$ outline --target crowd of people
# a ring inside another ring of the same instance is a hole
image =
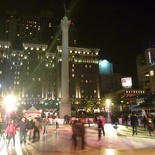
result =
[[[7,139],[7,146],[9,147],[11,139],[13,142],[13,147],[15,147],[15,136],[17,132],[18,130],[19,132],[20,142],[21,146],[23,143],[26,144],[28,140],[30,142],[34,142],[40,139],[40,135],[41,133],[44,135],[48,134],[48,126],[50,123],[48,116],[47,116],[42,119],[38,116],[32,119],[31,115],[27,118],[23,117],[20,121],[16,121],[13,119],[8,120],[8,122],[5,128],[5,132]],[[80,143],[81,150],[85,150],[85,124],[87,123],[89,128],[90,126],[91,128],[91,120],[88,118],[86,122],[86,118],[78,118],[74,117],[70,120],[69,116],[65,114],[64,120],[64,124],[68,124],[71,126],[72,130],[72,135],[71,139],[73,143],[74,149],[75,150],[76,150]],[[127,126],[130,124],[132,128],[132,134],[133,136],[138,134],[138,132],[137,128],[139,125],[139,119],[140,119],[137,114],[133,112],[132,114],[124,115],[121,116],[122,120],[122,124]],[[153,117],[153,115],[146,114],[142,116],[141,121],[144,125],[144,129],[148,130],[151,136],[152,131],[155,134],[154,130],[155,126],[155,117]],[[103,135],[104,138],[105,134],[105,125],[106,121],[104,116],[100,114],[100,116],[94,118],[93,123],[97,124],[98,137],[98,141],[100,141]],[[117,129],[117,125],[119,122],[118,118],[113,114],[110,114],[111,122],[116,128],[114,129]],[[56,119],[55,123],[56,127],[56,133],[58,133],[59,124]]]
[[[143,124],[144,130],[145,130],[150,133],[149,134],[151,137],[151,134],[155,135],[155,116],[154,116],[150,113],[146,113],[143,109],[141,114],[136,114],[136,112],[133,112],[129,114],[122,114],[121,117],[123,126],[124,124],[127,128],[130,124],[132,128],[132,132],[133,136],[138,134],[137,128],[138,126],[142,126]]]
[[[9,147],[11,139],[12,139],[13,143],[13,149],[15,146],[15,136],[18,130],[19,132],[20,142],[21,146],[23,143],[26,144],[27,144],[27,139],[30,142],[34,142],[40,139],[40,133],[43,133],[41,134],[46,135],[48,131],[47,132],[47,127],[50,123],[50,121],[48,117],[47,116],[41,120],[40,116],[39,115],[33,119],[32,118],[30,115],[28,118],[23,117],[20,121],[17,121],[13,119],[9,119],[7,122],[7,123],[4,128],[4,134],[6,135],[7,141],[7,146]]]

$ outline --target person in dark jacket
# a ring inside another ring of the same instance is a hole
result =
[[[27,122],[25,117],[24,116],[18,124],[17,127],[21,128],[20,129],[20,144],[22,144],[23,140],[26,145],[27,131]]]
[[[138,119],[135,113],[133,113],[131,117],[131,123],[133,134],[134,137],[135,132],[137,136],[137,129],[138,123]]]
[[[29,116],[27,123],[27,131],[28,129],[27,134],[28,140],[32,140],[33,136],[34,124],[34,123],[31,116]]]
[[[100,118],[99,116],[97,125],[98,127],[98,140],[101,140],[101,132],[103,128],[101,116]]]
[[[36,118],[34,118],[34,127],[33,140],[32,142],[35,142],[36,138],[36,133],[38,137],[37,138],[39,141],[40,137],[40,131],[42,130],[42,126],[40,121]]]
[[[79,120],[77,121],[75,120],[72,125],[73,136],[74,150],[76,150],[77,146],[77,139],[78,137],[81,141],[81,149],[84,150],[85,146],[85,129],[83,120]]]

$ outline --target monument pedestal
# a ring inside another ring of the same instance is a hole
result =
[[[59,117],[61,118],[65,118],[64,117],[66,114],[70,116],[71,112],[71,106],[68,102],[68,104],[63,104],[65,103],[61,104],[60,105],[60,113]]]

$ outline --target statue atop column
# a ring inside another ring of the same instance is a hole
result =
[[[66,10],[66,6],[64,1],[64,16],[68,17],[70,12],[67,8]]]

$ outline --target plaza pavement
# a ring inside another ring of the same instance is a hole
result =
[[[126,127],[122,125],[118,125],[118,130],[114,129],[112,125],[111,124],[107,124],[105,125],[105,129],[106,135],[99,141],[98,142],[97,132],[97,128],[94,124],[90,127],[86,127],[86,136],[85,134],[86,147],[85,151],[81,151],[79,147],[76,152],[73,149],[73,144],[71,141],[71,137],[72,133],[71,128],[69,125],[61,125],[59,129],[59,134],[56,134],[55,127],[56,126],[50,126],[49,129],[49,133],[45,136],[42,135],[40,140],[34,143],[28,142],[28,144],[21,146],[20,147],[19,140],[19,136],[17,132],[16,139],[16,146],[14,150],[11,146],[8,149],[5,144],[0,152],[0,155],[55,155],[74,155],[78,154],[87,155],[154,155],[155,153],[155,137],[154,135],[150,136],[149,135],[147,131],[146,131],[141,127],[138,128],[138,135],[136,136],[132,136],[132,134],[131,127]]]

